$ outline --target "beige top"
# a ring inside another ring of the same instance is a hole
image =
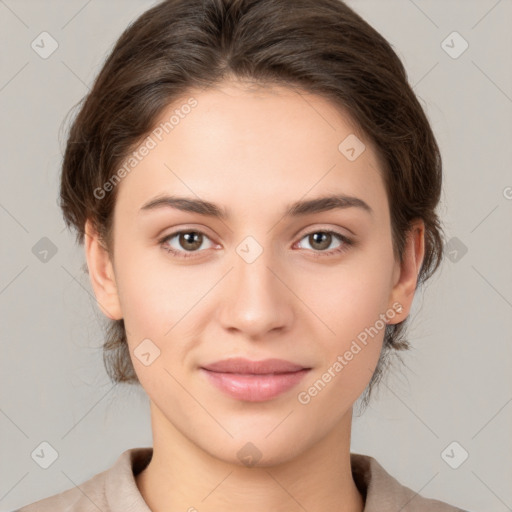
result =
[[[139,491],[134,477],[145,468],[151,459],[153,451],[153,447],[130,448],[123,452],[112,467],[96,475],[80,485],[23,507],[14,512],[151,512]],[[354,480],[365,501],[364,512],[465,512],[460,509],[437,500],[424,498],[399,482],[386,472],[382,466],[372,457],[351,452],[351,463]]]

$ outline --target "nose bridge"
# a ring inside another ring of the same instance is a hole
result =
[[[235,258],[234,278],[236,281],[237,293],[243,295],[244,288],[251,292],[253,296],[266,295],[270,298],[276,295],[276,279],[270,268],[278,265],[269,247],[264,248],[249,237],[236,247],[237,258]]]
[[[289,292],[275,274],[279,274],[281,266],[275,259],[271,247],[264,247],[253,237],[248,236],[236,247],[233,262],[234,267],[230,275],[230,284],[229,289],[222,299],[222,306],[221,321],[226,329],[234,328],[254,337],[261,336],[273,329],[285,327],[291,319],[291,297]]]

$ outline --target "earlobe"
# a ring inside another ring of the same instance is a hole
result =
[[[396,320],[388,323],[397,323],[402,321],[408,316],[414,297],[418,280],[418,276],[424,257],[424,247],[425,227],[422,219],[417,219],[411,222],[411,227],[409,231],[404,249],[403,260],[398,268],[398,278],[393,287],[390,297],[389,304],[391,305],[397,303],[402,306],[401,313],[396,316]]]
[[[99,235],[93,226],[90,220],[87,220],[85,226],[85,238],[84,242],[87,265],[91,282],[98,305],[104,314],[109,318],[113,320],[121,319],[122,315],[112,262],[108,252],[102,243]]]

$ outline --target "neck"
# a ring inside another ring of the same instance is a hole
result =
[[[162,512],[170,510],[198,511],[205,512],[211,510],[258,512],[272,510],[279,512],[323,512],[327,509],[339,512],[363,512],[364,501],[353,480],[350,462],[350,434],[352,413],[350,409],[335,430],[308,449],[292,459],[280,464],[263,467],[248,467],[232,462],[224,461],[212,456],[192,443],[188,438],[172,426],[164,429],[154,426],[163,424],[160,417],[158,422],[154,416],[162,414],[151,402],[153,433],[153,455],[151,463],[135,477],[138,488],[152,512]]]

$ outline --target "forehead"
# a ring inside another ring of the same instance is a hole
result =
[[[194,196],[226,205],[226,210],[238,214],[256,209],[280,208],[299,199],[334,193],[358,196],[378,208],[386,208],[387,200],[378,160],[372,144],[360,132],[355,124],[342,110],[323,97],[280,86],[255,87],[229,82],[204,91],[192,90],[162,111],[147,139],[139,147],[145,144],[152,147],[119,185],[118,201],[132,208],[139,208],[151,198],[163,194]]]

